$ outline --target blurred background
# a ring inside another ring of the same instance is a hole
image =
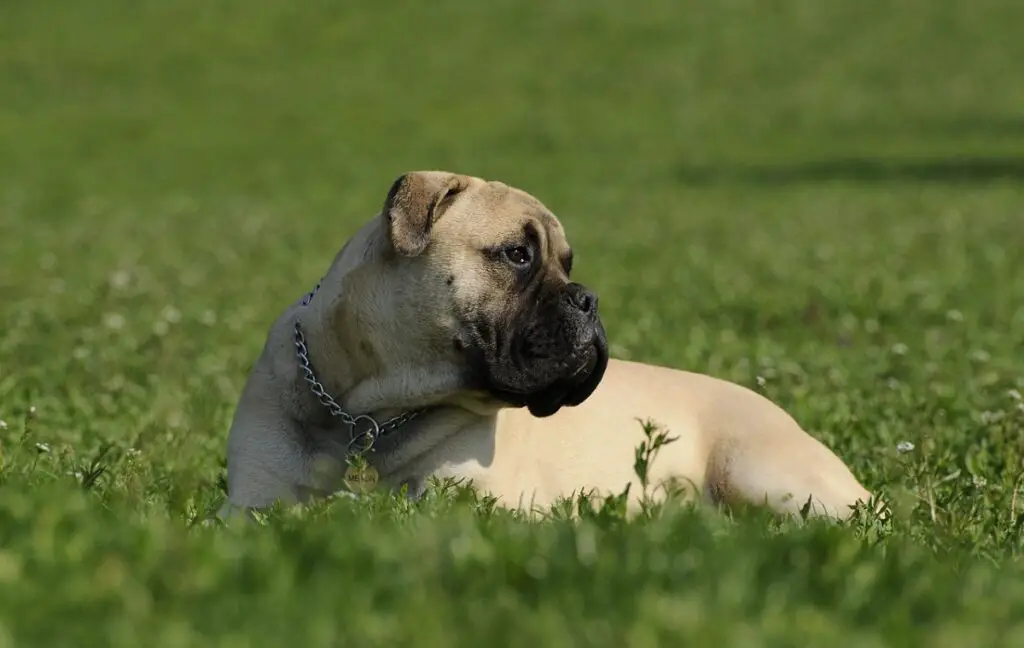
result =
[[[392,179],[409,169],[444,169],[506,181],[538,196],[562,219],[576,252],[576,277],[598,290],[614,354],[721,375],[765,390],[826,438],[863,431],[872,444],[893,442],[919,422],[911,417],[863,430],[855,422],[859,397],[889,383],[893,407],[914,408],[913,381],[972,406],[976,385],[1012,385],[1024,347],[1023,225],[1019,186],[1024,177],[1024,4],[1011,0],[645,2],[633,5],[605,0],[374,2],[247,0],[4,0],[0,16],[0,400],[40,406],[52,436],[84,444],[112,436],[168,444],[168,464],[212,466],[246,373],[277,313],[314,284],[348,236],[379,209]],[[811,387],[832,396],[806,400]],[[181,430],[203,433],[178,443]]]

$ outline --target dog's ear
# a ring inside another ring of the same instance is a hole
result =
[[[419,171],[404,174],[395,180],[387,195],[382,214],[385,219],[388,237],[394,249],[403,256],[412,257],[422,253],[429,243],[432,226],[448,207],[456,196],[470,185],[468,176],[438,171]]]

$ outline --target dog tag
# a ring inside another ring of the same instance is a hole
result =
[[[344,476],[344,483],[349,490],[358,493],[366,493],[372,490],[375,486],[378,480],[378,473],[375,468],[363,462],[361,465],[350,465],[347,469]]]

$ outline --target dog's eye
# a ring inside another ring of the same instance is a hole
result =
[[[522,267],[530,264],[532,260],[532,255],[529,247],[522,245],[514,245],[504,248],[503,253],[506,259],[511,263],[516,266]]]

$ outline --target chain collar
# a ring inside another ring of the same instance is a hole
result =
[[[348,453],[360,455],[373,450],[373,446],[379,438],[389,435],[424,412],[425,408],[412,410],[402,413],[383,422],[379,422],[369,414],[352,415],[346,412],[325,389],[323,385],[316,377],[309,357],[308,348],[300,325],[297,320],[294,325],[294,344],[299,365],[312,392],[333,417],[339,418],[343,423],[351,428],[351,440],[348,446]],[[314,289],[303,298],[302,305],[307,307],[322,285],[319,281]]]

